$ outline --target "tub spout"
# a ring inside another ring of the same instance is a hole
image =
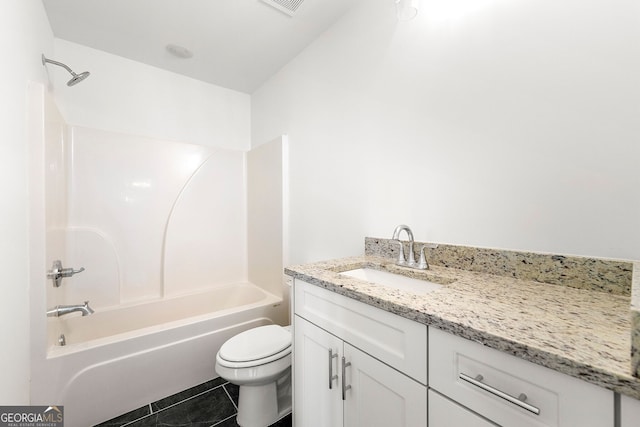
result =
[[[89,307],[89,301],[85,301],[84,304],[74,305],[59,305],[47,311],[47,317],[57,317],[65,315],[74,312],[81,312],[83,317],[94,313],[94,310]]]

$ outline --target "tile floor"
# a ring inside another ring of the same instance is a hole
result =
[[[94,427],[183,427],[187,426],[204,427],[237,427],[236,419],[238,396],[238,387],[218,378],[165,398],[102,423]],[[291,427],[291,414],[272,425],[271,427]]]

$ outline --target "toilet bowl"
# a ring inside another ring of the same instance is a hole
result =
[[[220,377],[240,387],[237,422],[241,427],[266,427],[291,412],[291,335],[290,328],[277,325],[267,325],[247,330],[227,340],[221,347],[216,356],[215,370]]]

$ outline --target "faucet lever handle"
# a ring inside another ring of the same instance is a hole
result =
[[[72,268],[63,268],[60,273],[61,273],[62,277],[70,277],[78,273],[85,271],[85,268],[83,267],[79,268],[81,269],[75,270]]]
[[[398,262],[397,260],[398,265],[404,265],[406,264],[406,260],[404,254],[404,248],[403,244],[400,240],[396,240],[396,241],[399,245],[399,249]]]
[[[417,268],[420,269],[425,269],[423,270],[429,269],[429,265],[427,260],[426,259],[425,250],[426,248],[433,249],[437,248],[439,246],[436,244],[425,244],[421,247],[420,252],[420,260],[419,260]]]
[[[54,260],[52,267],[47,273],[47,278],[52,279],[54,287],[58,287],[61,285],[62,279],[67,277],[71,277],[76,274],[85,271],[84,266],[77,270],[75,270],[72,268],[63,268],[61,260]]]

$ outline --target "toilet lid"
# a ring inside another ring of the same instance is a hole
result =
[[[286,329],[278,325],[269,325],[251,329],[241,333],[233,337],[223,344],[219,351],[219,355],[222,359],[233,362],[245,362],[263,359],[283,351],[291,346],[291,333]]]

